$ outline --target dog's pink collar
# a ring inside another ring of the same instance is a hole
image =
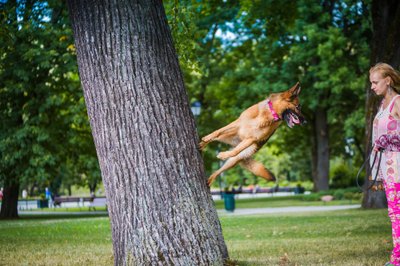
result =
[[[267,99],[267,103],[269,107],[269,109],[273,117],[274,121],[276,121],[280,120],[280,117],[279,116],[273,108],[272,103],[270,99]]]

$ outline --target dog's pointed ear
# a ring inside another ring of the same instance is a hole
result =
[[[300,94],[301,90],[301,87],[299,82],[297,82],[289,91],[291,95],[291,96],[296,97]]]

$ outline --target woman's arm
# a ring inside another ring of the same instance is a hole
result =
[[[393,109],[392,107],[391,113],[394,117],[396,119],[400,120],[400,97],[397,97],[394,102]]]

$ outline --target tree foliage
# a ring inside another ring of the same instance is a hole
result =
[[[0,182],[6,189],[12,184],[20,185],[21,189],[35,187],[42,191],[46,185],[55,192],[59,189],[62,179],[66,182],[84,174],[98,179],[94,182],[99,182],[99,173],[82,94],[80,88],[76,65],[75,50],[66,14],[66,5],[58,1],[8,1],[0,3],[0,17],[2,38],[0,38],[0,114],[1,118],[0,135]]]
[[[326,126],[326,139],[330,156],[346,157],[344,150],[345,138],[354,138],[357,148],[356,163],[363,157],[362,151],[364,122],[363,118],[365,95],[363,88],[368,67],[369,48],[368,43],[371,33],[369,22],[370,13],[368,3],[361,1],[294,1],[287,3],[276,1],[243,1],[234,2],[216,1],[204,3],[193,2],[189,4],[192,10],[211,10],[211,12],[202,12],[200,20],[196,14],[191,17],[198,21],[192,28],[197,29],[195,37],[198,61],[197,72],[187,71],[185,76],[192,99],[202,101],[203,111],[199,120],[199,133],[203,135],[224,125],[236,118],[245,108],[263,99],[271,92],[285,90],[299,80],[303,88],[301,96],[304,111],[309,121],[308,126],[290,130],[283,126],[267,144],[267,148],[260,151],[258,156],[264,158],[266,165],[273,165],[272,160],[277,160],[288,167],[273,167],[273,171],[279,176],[287,176],[286,172],[291,171],[299,180],[311,178],[319,161],[311,162],[318,148],[317,134],[319,130],[314,122],[325,113]],[[205,156],[209,171],[211,171],[215,150],[209,150]],[[243,175],[238,169],[229,171],[233,175]],[[330,164],[324,170],[327,176]]]
[[[303,89],[301,96],[303,108],[309,122],[307,126],[292,129],[282,126],[257,156],[280,178],[285,179],[288,175],[297,180],[309,180],[316,175],[315,168],[318,163],[313,157],[318,147],[314,120],[326,113],[329,158],[340,157],[359,165],[365,151],[363,138],[365,121],[365,83],[370,54],[369,40],[373,37],[372,33],[370,1],[344,0],[309,2],[304,0],[285,2],[273,0],[263,1],[238,0],[234,1],[215,0],[211,1],[176,0],[164,2],[191,102],[198,101],[202,102],[202,113],[197,119],[199,134],[204,135],[232,121],[247,107],[265,98],[269,93],[286,89],[297,81],[301,82]],[[90,131],[76,67],[75,50],[71,36],[71,31],[63,2],[55,1],[4,1],[0,3],[0,112],[1,116],[0,145],[0,182],[5,187],[13,181],[24,186],[52,186],[55,191],[62,184],[66,186],[74,184],[87,185],[94,189],[100,178],[97,160]],[[212,172],[218,165],[215,155],[216,150],[226,149],[226,146],[214,144],[204,154],[207,173]],[[244,178],[253,182],[259,182],[238,167],[227,172],[227,179],[242,183]],[[354,138],[355,158],[350,158],[344,151],[344,138]]]

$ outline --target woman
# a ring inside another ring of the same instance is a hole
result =
[[[378,170],[378,178],[383,180],[385,188],[388,205],[388,212],[392,225],[393,249],[390,260],[386,265],[400,265],[400,173],[400,152],[396,149],[396,145],[391,145],[391,140],[400,136],[400,73],[387,64],[383,63],[379,63],[369,70],[370,75],[371,89],[379,96],[383,96],[382,102],[373,122],[373,131],[372,140],[374,144],[374,151],[377,152],[382,147],[386,149],[383,151],[379,171],[374,165],[373,173]]]

